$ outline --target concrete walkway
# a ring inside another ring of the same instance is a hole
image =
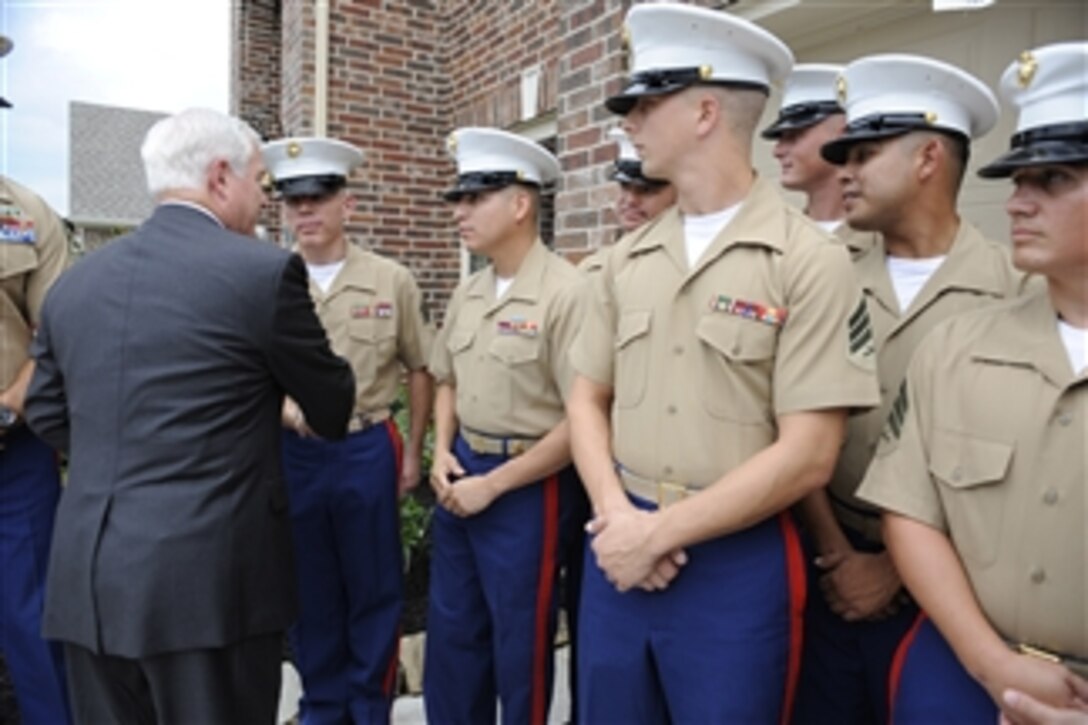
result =
[[[553,725],[562,725],[570,720],[570,701],[567,683],[569,667],[569,647],[564,646],[557,649],[555,653],[555,682],[553,698],[548,722]],[[284,662],[283,682],[279,718],[280,723],[293,723],[297,715],[297,704],[302,692],[298,674],[290,664]],[[425,725],[427,721],[425,716],[422,696],[401,696],[394,702],[392,722],[396,725]]]
[[[548,722],[552,725],[561,725],[570,721],[570,704],[569,691],[567,686],[569,665],[569,647],[564,646],[557,649],[555,653],[555,683],[552,702]],[[394,702],[392,722],[396,725],[425,725],[427,721],[424,713],[422,696],[401,696]]]

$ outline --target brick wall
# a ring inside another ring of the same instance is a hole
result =
[[[541,76],[537,97],[537,116],[547,115],[555,110],[560,47],[559,20],[561,13],[557,0],[491,0],[444,0],[443,5],[444,27],[443,39],[445,68],[450,80],[448,129],[465,126],[509,127],[522,121],[521,94],[521,78],[524,71],[538,70]]]
[[[614,241],[618,230],[612,208],[616,195],[615,184],[608,179],[608,172],[616,153],[615,144],[607,139],[607,130],[618,123],[616,118],[603,107],[604,99],[621,87],[625,66],[625,56],[620,33],[624,16],[630,4],[629,0],[567,0],[560,23],[561,42],[557,109],[559,142],[558,151],[564,170],[564,179],[556,200],[556,247],[575,258]]]
[[[233,21],[236,32],[231,54],[231,112],[242,117],[265,138],[276,138],[282,135],[279,110],[281,66],[280,0],[249,0],[244,3],[235,3],[232,7]]]
[[[616,191],[606,174],[616,151],[604,134],[616,121],[602,107],[605,96],[620,86],[624,65],[619,30],[630,0],[330,0],[330,33],[328,135],[347,139],[363,148],[367,159],[351,185],[360,202],[349,229],[357,238],[412,267],[435,310],[441,310],[459,278],[460,251],[449,212],[439,195],[452,181],[454,170],[445,153],[445,135],[455,127],[471,125],[519,128],[523,121],[554,120],[559,131],[555,143],[564,171],[555,200],[556,248],[575,258],[616,238],[616,228],[611,209]],[[236,83],[242,113],[263,120],[256,106],[275,109],[284,135],[312,133],[314,82],[314,3],[295,0],[238,0],[235,10],[235,44],[250,51],[240,59],[239,77],[268,72],[255,48],[279,34],[279,102],[260,99],[256,84]],[[520,80],[526,71],[540,73],[535,118],[523,119]],[[278,6],[278,27],[269,19]]]

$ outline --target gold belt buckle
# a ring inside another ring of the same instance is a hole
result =
[[[1055,654],[1040,648],[1024,643],[1017,643],[1016,650],[1021,654],[1033,657],[1056,664],[1062,664],[1062,658]]]
[[[687,488],[684,484],[673,481],[660,481],[657,485],[657,500],[658,508],[662,509],[679,501],[687,496]]]
[[[530,443],[525,439],[510,439],[506,447],[508,457],[516,457],[521,455],[529,449]]]

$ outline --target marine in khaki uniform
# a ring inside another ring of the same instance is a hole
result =
[[[871,247],[877,239],[876,233],[859,231],[846,224],[841,185],[836,168],[823,159],[820,152],[822,146],[840,135],[845,125],[845,115],[836,93],[836,81],[843,67],[831,64],[802,64],[795,67],[786,81],[780,109],[775,122],[761,132],[762,138],[775,141],[773,153],[781,168],[780,184],[786,189],[804,193],[806,197],[805,214],[845,245],[853,256]]]
[[[837,83],[849,120],[842,135],[822,148],[828,162],[840,165],[847,222],[854,228],[878,234],[878,242],[855,256],[855,267],[872,319],[882,397],[881,407],[850,418],[846,442],[827,491],[814,492],[804,503],[810,551],[812,592],[806,607],[806,648],[795,720],[804,723],[884,722],[888,715],[888,675],[896,648],[918,612],[904,592],[880,537],[879,512],[854,496],[871,458],[915,347],[934,326],[949,317],[1016,295],[1023,277],[1011,266],[1005,246],[989,241],[957,214],[956,203],[971,140],[987,133],[997,119],[997,101],[983,84],[958,68],[920,56],[884,55],[862,58],[845,67]]]
[[[658,216],[676,202],[676,191],[668,181],[648,178],[642,173],[642,166],[636,150],[621,127],[611,128],[607,135],[616,142],[617,156],[609,177],[618,183],[619,191],[615,204],[615,215],[622,235],[632,232]],[[598,272],[603,267],[603,256],[610,247],[605,247],[588,256],[579,263],[579,269],[588,273]]]
[[[0,630],[4,632],[2,648],[23,722],[64,723],[69,721],[63,663],[59,647],[43,640],[41,632],[45,564],[48,560],[55,512],[61,489],[56,454],[24,425],[22,417],[25,396],[34,368],[27,352],[46,294],[68,262],[68,242],[62,222],[38,195],[0,174]],[[12,42],[0,34],[0,58],[11,52]],[[11,104],[0,97],[0,108],[11,108]]]
[[[634,67],[626,89],[606,102],[640,151],[644,173],[674,183],[679,204],[614,246],[596,280],[593,299],[571,356],[578,373],[568,402],[574,455],[595,510],[583,586],[580,630],[579,717],[582,722],[771,722],[783,719],[789,711],[799,661],[804,565],[788,506],[827,480],[837,454],[848,409],[878,402],[871,349],[862,339],[869,326],[847,254],[751,170],[751,144],[770,84],[787,74],[793,60],[787,47],[768,32],[725,13],[684,5],[636,5],[626,16]]]
[[[356,384],[354,412],[344,441],[324,441],[312,435],[298,406],[289,399],[285,402],[283,449],[298,567],[301,614],[291,633],[294,657],[303,681],[302,722],[387,722],[395,692],[400,617],[403,606],[403,565],[399,526],[398,497],[419,483],[421,454],[433,387],[425,366],[432,336],[418,285],[406,267],[359,247],[348,239],[344,226],[357,202],[345,187],[348,175],[363,159],[362,151],[342,141],[319,138],[288,138],[264,145],[262,151],[285,207],[285,218],[310,275],[310,293],[333,350],[351,364]],[[405,446],[391,416],[399,384],[406,376],[410,427]]]
[[[1013,301],[957,317],[936,329],[917,350],[891,414],[881,446],[858,495],[883,508],[885,541],[906,584],[925,612],[897,655],[893,713],[896,722],[995,722],[999,705],[1014,722],[1083,722],[1088,716],[1088,553],[1085,442],[1088,436],[1088,125],[1084,113],[1088,97],[1088,43],[1078,42],[1044,47],[1024,54],[1002,75],[1002,92],[1021,111],[1010,151],[979,171],[983,177],[1011,177],[1014,189],[1006,206],[1011,221],[1012,257],[1017,268],[1045,276],[1046,288]]]
[[[437,382],[435,413],[435,460],[430,479],[440,504],[432,521],[432,554],[423,696],[429,721],[437,723],[493,723],[499,698],[504,723],[544,723],[551,698],[558,573],[573,529],[585,522],[570,519],[581,487],[570,464],[569,431],[562,402],[573,377],[568,352],[581,318],[582,279],[574,267],[545,247],[538,235],[539,188],[559,178],[559,162],[546,149],[515,134],[488,128],[460,128],[450,136],[449,146],[458,166],[457,185],[447,193],[463,244],[471,251],[488,257],[492,263],[463,282],[453,293],[429,366]]]

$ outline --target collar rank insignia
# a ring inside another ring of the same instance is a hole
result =
[[[538,336],[539,332],[537,323],[521,317],[515,317],[508,320],[499,320],[497,323],[497,331],[499,335],[515,335],[530,338],[534,338]]]
[[[774,307],[729,297],[725,295],[719,295],[711,298],[709,306],[711,311],[738,316],[778,328],[783,326],[788,316],[788,309],[784,307]]]
[[[394,308],[391,302],[380,302],[376,304],[374,311],[374,317],[381,319],[389,319],[393,317],[394,313]]]
[[[0,205],[0,243],[10,243],[33,244],[37,241],[37,237],[34,220],[26,215],[19,207],[12,205]]]

